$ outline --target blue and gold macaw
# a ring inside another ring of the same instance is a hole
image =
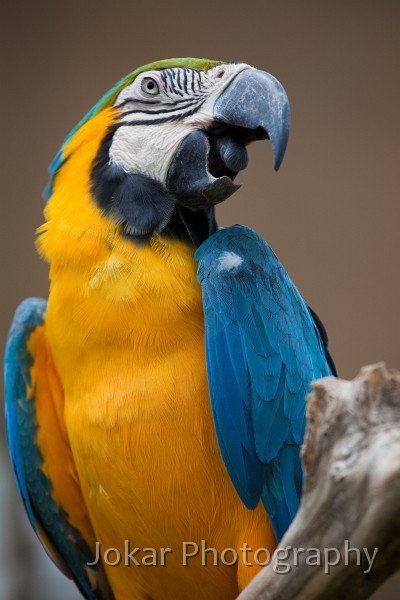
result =
[[[247,145],[254,140],[270,139],[277,169],[285,152],[289,127],[289,107],[285,91],[275,78],[248,65],[185,58],[152,63],[133,72],[112,88],[71,132],[51,165],[44,225],[39,229],[38,250],[50,264],[51,285],[48,301],[30,297],[19,305],[10,331],[5,360],[6,415],[9,446],[19,490],[30,521],[48,553],[88,599],[159,600],[186,598],[214,600],[235,598],[261,567],[254,558],[255,549],[265,548],[272,552],[297,512],[303,477],[299,453],[305,429],[305,403],[310,381],[334,373],[323,326],[303,300],[269,246],[253,231],[240,225],[217,230],[213,208],[238,189],[233,179],[247,166]],[[232,567],[220,560],[216,568],[202,552],[191,552],[185,567],[183,552],[187,547],[237,551],[238,559]]]

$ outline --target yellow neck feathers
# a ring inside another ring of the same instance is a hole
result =
[[[90,192],[90,171],[101,142],[117,114],[115,109],[107,108],[85,123],[66,146],[64,155],[67,159],[56,176],[53,194],[45,210],[46,223],[39,228],[38,251],[51,265],[50,273],[51,283],[47,321],[58,333],[55,337],[64,344],[73,335],[75,344],[85,336],[85,352],[91,344],[111,343],[126,343],[143,335],[153,326],[154,335],[162,345],[170,338],[173,328],[184,319],[192,320],[195,314],[198,327],[202,327],[201,293],[196,281],[196,265],[193,257],[194,248],[175,240],[167,240],[155,235],[146,246],[140,247],[122,236],[111,219],[101,213]]]

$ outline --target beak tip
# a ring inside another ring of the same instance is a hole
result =
[[[275,171],[278,171],[281,166],[284,157],[286,152],[287,140],[286,140],[285,144],[278,149],[277,151],[273,150],[273,155],[274,157],[273,162],[273,166]]]
[[[275,135],[271,140],[273,149],[274,161],[274,168],[277,172],[280,167],[286,152],[289,137],[291,116],[289,103],[286,94],[282,88],[286,100],[283,104],[283,109],[280,118],[277,120],[279,124],[276,137]]]

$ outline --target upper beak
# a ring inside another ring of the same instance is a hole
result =
[[[278,170],[283,159],[288,141],[290,122],[290,109],[288,100],[285,90],[278,80],[270,74],[254,69],[247,69],[238,74],[218,99],[214,108],[214,115],[216,120],[230,125],[244,128],[256,132],[261,129],[266,135],[271,141],[274,159],[274,168]]]
[[[180,202],[194,209],[217,204],[232,195],[240,186],[234,184],[233,180],[238,172],[247,167],[247,153],[246,146],[252,141],[262,139],[270,139],[272,146],[275,170],[280,167],[287,145],[290,123],[290,111],[288,99],[284,87],[271,75],[251,67],[240,72],[228,85],[215,102],[213,111],[214,123],[209,131],[196,131],[188,135],[180,144],[169,167],[166,184],[169,191],[176,195]]]

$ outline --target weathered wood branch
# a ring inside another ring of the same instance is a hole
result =
[[[362,369],[359,375],[351,382],[330,378],[314,382],[313,390],[308,399],[308,427],[302,451],[304,482],[302,502],[296,518],[282,540],[272,560],[239,596],[238,600],[303,600],[349,598],[356,600],[368,598],[379,585],[400,567],[400,372],[387,369],[382,362]]]

